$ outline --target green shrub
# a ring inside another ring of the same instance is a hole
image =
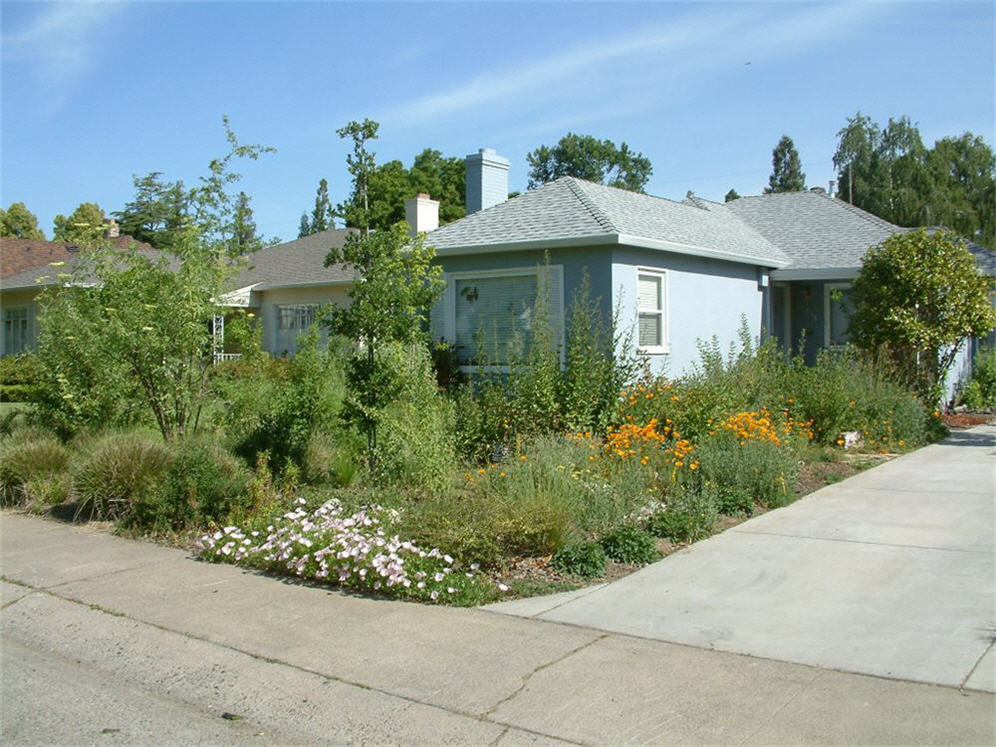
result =
[[[0,402],[30,402],[34,401],[44,380],[44,367],[36,355],[26,353],[15,356],[6,356],[0,357]]]
[[[173,444],[170,450],[172,459],[159,484],[139,493],[134,509],[126,518],[129,525],[145,529],[178,529],[221,522],[234,510],[247,501],[247,486],[250,476],[249,471],[242,462],[219,445],[205,438],[194,437]]]
[[[49,506],[66,501],[69,485],[67,470],[70,458],[70,451],[54,436],[38,433],[31,429],[26,429],[3,440],[3,459],[0,463],[0,502],[5,505],[30,503],[38,507]]]
[[[655,561],[659,556],[654,538],[647,532],[631,525],[623,525],[602,536],[599,542],[607,557],[613,560],[624,563],[645,564]]]
[[[422,345],[382,345],[378,354],[398,386],[398,396],[379,413],[373,476],[378,485],[405,485],[430,493],[439,493],[449,486],[456,470],[456,453],[454,448],[451,403],[439,393],[427,351]]]
[[[705,538],[712,532],[718,517],[716,498],[714,492],[707,488],[698,490],[686,489],[668,497],[665,507],[651,515],[645,522],[645,528],[651,535],[666,538],[674,542],[692,542]]]
[[[172,455],[161,439],[140,431],[129,431],[109,434],[98,438],[87,447],[87,453],[72,474],[72,490],[77,502],[77,516],[103,520],[128,519],[140,503],[150,500],[151,494],[158,486],[172,462]]]
[[[714,485],[717,498],[717,508],[720,513],[727,516],[751,516],[754,511],[754,501],[750,491],[737,485],[725,485]]]
[[[214,390],[223,403],[221,424],[228,435],[233,451],[252,465],[260,454],[266,451],[275,470],[279,473],[290,464],[302,466],[313,431],[335,431],[341,413],[345,390],[341,359],[336,340],[322,351],[317,330],[312,329],[299,337],[297,354],[290,359],[275,359],[259,349],[251,337],[244,344],[243,358],[216,375],[212,382]]]
[[[800,461],[795,450],[791,445],[751,439],[741,443],[734,434],[727,432],[718,432],[703,439],[697,450],[703,479],[712,484],[720,495],[739,490],[762,505],[770,508],[783,505],[791,499]],[[747,502],[742,498],[734,499],[742,505]]]
[[[601,545],[595,542],[581,542],[567,545],[556,551],[551,560],[552,567],[559,572],[587,579],[595,578],[605,574],[606,554]]]
[[[978,410],[996,407],[996,347],[984,347],[974,356],[971,378],[964,386],[960,394],[962,402],[968,409]]]

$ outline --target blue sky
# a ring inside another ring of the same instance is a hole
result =
[[[240,140],[277,147],[276,153],[244,166],[242,188],[252,195],[258,226],[267,237],[295,238],[301,213],[311,208],[318,179],[327,177],[335,201],[347,192],[346,145],[333,131],[352,119],[373,118],[381,123],[381,138],[373,144],[378,160],[410,160],[426,146],[461,157],[487,145],[511,159],[510,188],[525,190],[528,151],[572,131],[625,142],[650,158],[655,168],[647,192],[680,200],[688,190],[719,201],[731,186],[744,195],[761,193],[771,169],[771,150],[783,133],[794,138],[810,185],[827,186],[837,132],[858,109],[880,123],[906,114],[918,124],[928,146],[940,137],[971,131],[994,143],[994,4],[990,2],[790,2],[432,3],[238,2],[23,3],[2,1],[2,206],[23,200],[50,236],[54,217],[90,200],[111,212],[133,196],[132,175],[158,171],[191,184],[225,148],[221,119],[227,113]]]

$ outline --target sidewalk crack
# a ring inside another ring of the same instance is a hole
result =
[[[487,719],[501,706],[512,701],[525,690],[532,678],[541,671],[564,661],[570,657],[608,637],[610,633],[603,633],[590,640],[545,663],[539,665],[524,675],[520,684],[514,691],[490,707],[479,716],[482,720]]]
[[[804,685],[794,693],[783,703],[770,712],[767,718],[760,722],[757,727],[744,736],[738,743],[740,745],[750,742],[761,730],[774,721],[777,716],[787,708],[813,685],[823,675],[823,671],[817,671],[811,680]]]
[[[966,685],[982,662],[986,655],[990,653],[996,645],[996,629],[989,631],[990,643],[976,661],[964,679],[959,686],[959,691],[964,695],[969,695],[965,690]]]

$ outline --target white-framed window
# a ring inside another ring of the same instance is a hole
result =
[[[32,345],[29,308],[25,306],[3,308],[3,355],[19,355],[32,350]]]
[[[432,313],[433,336],[445,339],[454,346],[458,363],[465,368],[485,359],[490,366],[506,367],[512,355],[525,352],[533,342],[537,321],[537,300],[544,301],[554,344],[563,352],[563,271],[560,265],[542,266],[447,273],[445,294]]]
[[[273,352],[280,354],[294,354],[297,350],[299,337],[310,329],[319,317],[321,306],[317,304],[275,304],[276,327],[273,339]],[[321,345],[327,342],[327,331],[324,327],[319,329]]]
[[[314,323],[317,305],[313,304],[295,304],[291,305],[281,305],[277,307],[278,311],[278,329],[282,331],[293,331],[300,332],[306,330]]]
[[[848,282],[824,284],[824,347],[830,348],[844,346],[850,339],[848,330],[854,310],[852,294],[852,285]]]
[[[640,352],[655,354],[668,352],[667,323],[667,271],[639,268],[637,275],[638,324],[637,344]]]

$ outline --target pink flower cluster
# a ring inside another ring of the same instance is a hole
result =
[[[437,600],[443,595],[452,595],[472,584],[487,584],[486,580],[476,575],[476,563],[465,573],[455,572],[453,558],[437,549],[423,550],[410,541],[387,535],[381,527],[381,518],[386,510],[379,506],[371,506],[346,516],[339,501],[331,500],[309,513],[303,499],[298,499],[296,507],[273,521],[264,531],[246,531],[236,526],[228,526],[199,540],[198,549],[203,558],[292,574],[301,578],[328,582],[346,587]]]

